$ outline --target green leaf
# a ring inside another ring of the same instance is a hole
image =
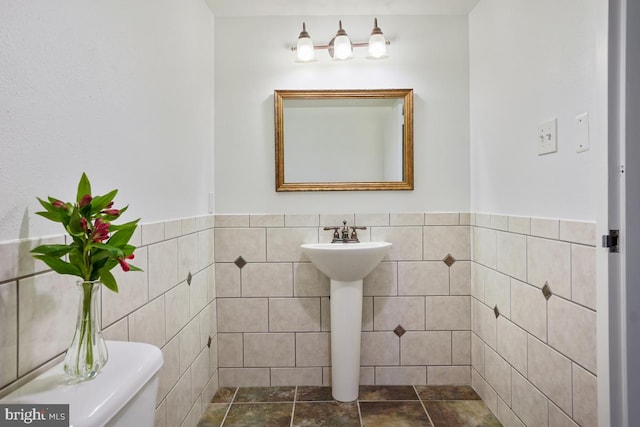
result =
[[[128,264],[130,268],[130,271],[145,271],[140,268],[131,264]]]
[[[91,186],[88,178],[84,172],[83,173],[79,182],[77,192],[77,197],[76,199],[77,203],[81,203],[80,202],[84,196],[88,194],[90,195],[91,193]]]
[[[57,257],[61,257],[67,254],[73,250],[73,246],[67,245],[56,244],[54,245],[42,245],[35,248],[30,251],[34,253],[46,255]]]
[[[93,198],[91,203],[92,207],[92,213],[96,213],[106,208],[106,207],[115,197],[118,191],[117,189],[113,190],[105,195],[101,196],[96,196]]]
[[[101,282],[109,289],[114,292],[118,293],[118,288],[117,283],[114,276],[112,274],[108,269],[102,268],[99,273]]]
[[[118,265],[118,263],[117,259],[111,258],[108,260],[107,260],[103,267],[102,266],[101,270],[103,269],[109,271],[113,269],[114,267]]]
[[[130,222],[118,225],[116,224],[110,224],[109,229],[110,232],[129,228],[133,228],[135,230],[139,221],[140,221],[140,218]]]
[[[37,198],[37,199],[42,206],[49,212],[56,212],[57,210],[57,208],[53,207],[52,202],[47,202],[39,198]],[[49,198],[50,200],[53,198]]]
[[[58,258],[46,255],[34,255],[34,258],[42,260],[46,264],[57,273],[62,274],[71,275],[80,277],[84,279],[84,277],[82,273],[76,266],[61,260]]]
[[[36,214],[55,222],[62,222],[62,219],[60,213],[58,212],[38,211],[40,212],[36,212]]]
[[[107,242],[109,245],[118,247],[120,248],[126,246],[135,230],[135,227],[130,227],[128,228],[121,229],[115,232]]]
[[[78,236],[84,235],[85,231],[82,227],[81,223],[82,217],[79,212],[77,207],[75,207],[70,217],[67,229],[71,235]]]
[[[62,222],[63,216],[67,212],[63,209],[59,208],[53,206],[52,202],[47,202],[39,198],[36,198],[39,202],[46,211],[40,212],[35,213],[55,222]],[[49,201],[50,200],[56,201],[58,199],[54,199],[49,197]]]
[[[97,262],[108,258],[113,255],[107,250],[97,249],[99,250],[93,251],[92,252],[91,259],[91,263],[95,266]]]
[[[89,274],[89,266],[85,265],[85,263],[82,255],[82,251],[78,250],[79,249],[74,248],[74,250],[70,251],[69,256],[69,263],[75,266],[81,273],[83,277],[88,278]]]
[[[123,251],[125,257],[131,255],[135,251],[136,247],[131,245],[126,245],[122,247],[122,251]]]
[[[123,251],[120,248],[107,243],[107,244],[99,242],[94,242],[90,244],[90,248],[97,248],[102,251],[106,251],[112,256],[117,258],[118,257],[123,257],[124,255]]]

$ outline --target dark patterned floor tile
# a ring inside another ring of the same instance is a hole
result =
[[[469,386],[415,386],[418,394],[422,400],[481,400],[480,396]]]
[[[218,389],[218,390],[212,399],[210,403],[230,403],[232,400],[237,388],[233,387],[234,388],[225,387]]]
[[[233,403],[254,402],[293,402],[295,395],[295,387],[240,387]]]
[[[289,427],[291,422],[291,416],[293,407],[293,403],[245,403],[241,404],[232,404],[224,423],[224,427],[242,427],[257,426],[280,427]]]
[[[419,401],[381,401],[377,402],[359,402],[363,427],[432,427],[423,407]]]
[[[418,396],[412,386],[360,386],[359,391],[359,401],[376,401],[399,400],[418,400]]]
[[[293,426],[300,427],[360,427],[360,422],[357,404],[356,402],[343,403],[335,402],[306,402],[296,403],[294,413]]]
[[[197,427],[220,427],[229,406],[229,404],[225,403],[210,403],[207,407],[198,424]]]
[[[432,420],[435,427],[501,427],[502,425],[494,415],[490,411],[484,402],[477,400],[458,400],[456,401],[424,401],[425,406]]]
[[[318,386],[298,386],[297,392],[296,401],[332,401],[334,400],[331,393],[331,386],[325,386],[322,387]]]

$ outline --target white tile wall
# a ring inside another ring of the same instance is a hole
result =
[[[509,217],[505,230],[503,215],[475,214],[473,264],[471,270],[472,325],[471,350],[473,386],[492,409],[493,401],[497,402],[497,416],[505,426],[578,426],[597,425],[596,330],[595,225],[591,223],[539,218]],[[541,290],[546,283],[553,293],[547,301]],[[493,309],[496,304],[501,311],[494,328]]]
[[[107,339],[149,342],[161,348],[164,360],[160,375],[155,425],[193,427],[202,414],[203,402],[208,402],[218,387],[217,334],[213,232],[213,217],[197,217],[141,225],[131,241],[137,248],[134,263],[145,271],[125,273],[116,268],[113,272],[118,282],[120,292],[116,294],[103,287],[100,294],[102,323]],[[28,251],[35,245],[45,243],[40,239],[0,243],[0,361],[0,396],[20,386],[36,370],[51,359],[58,360],[70,343],[75,325],[78,302],[75,278],[51,273],[42,263],[33,261]],[[46,243],[64,243],[63,235],[46,239]],[[186,281],[189,272],[192,276],[191,287]],[[212,349],[208,348],[210,336]]]
[[[0,335],[0,359],[4,362],[0,364],[0,384],[7,384],[17,379],[18,331],[17,300],[18,302],[17,282],[11,282],[0,285],[0,325],[3,325]]]
[[[220,384],[243,385],[329,383],[330,359],[330,327],[329,280],[312,265],[299,248],[301,243],[330,241],[332,232],[321,229],[326,225],[340,225],[343,219],[369,228],[359,233],[361,240],[386,240],[394,244],[391,252],[375,270],[365,278],[363,288],[362,343],[362,382],[370,384],[402,384],[409,380],[418,384],[470,383],[471,345],[471,291],[470,214],[448,213],[373,213],[361,214],[345,213],[326,215],[228,215],[217,217],[215,231],[217,304],[219,329]],[[249,263],[240,268],[232,262],[240,255]],[[456,260],[450,267],[442,261],[450,253]],[[392,331],[399,325],[407,331],[401,338]]]
[[[18,342],[18,375],[22,376],[68,348],[74,332],[78,307],[79,292],[75,286],[76,278],[49,272],[29,277],[18,281],[18,329],[19,333]]]
[[[320,227],[348,221],[368,226],[362,240],[392,240],[394,250],[364,282],[361,382],[365,384],[444,384],[471,383],[506,425],[553,425],[554,420],[587,426],[596,419],[595,306],[593,224],[547,219],[464,213],[334,214],[330,215],[226,215],[144,224],[135,237],[141,244],[135,262],[146,271],[135,277],[118,273],[122,294],[102,294],[103,320],[110,336],[155,343],[162,348],[165,359],[158,398],[157,425],[188,425],[219,386],[321,384],[330,383],[329,280],[316,270],[299,251],[300,242],[328,241],[331,237]],[[72,282],[61,295],[49,295],[47,281],[59,279],[27,255],[35,241],[0,244],[0,274],[0,339],[3,363],[0,372],[0,387],[5,387],[45,361],[63,352],[67,344],[47,343],[46,352],[33,353],[29,346],[40,342],[39,327],[67,322],[68,312],[74,324],[76,304]],[[547,302],[539,288],[547,281],[554,295]],[[450,268],[441,260],[450,253],[456,260]],[[240,269],[233,263],[239,255],[249,263]],[[392,330],[400,324],[407,332],[399,338]],[[41,309],[31,319],[28,304]],[[493,309],[497,304],[501,315],[496,319]],[[56,337],[62,333],[53,326],[51,334]],[[185,282],[189,272],[192,276],[191,286]]]

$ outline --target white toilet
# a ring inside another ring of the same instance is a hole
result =
[[[4,404],[69,404],[70,417],[70,426],[75,427],[153,427],[158,382],[158,373],[163,363],[162,352],[154,345],[132,342],[107,341],[107,345],[109,357],[106,365],[98,376],[91,380],[70,384],[63,371],[63,362],[55,366],[0,400]]]

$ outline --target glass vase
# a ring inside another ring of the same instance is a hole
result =
[[[64,370],[67,376],[73,379],[81,380],[90,379],[96,376],[105,365],[108,358],[108,354],[105,341],[101,331],[99,305],[97,297],[101,285],[100,281],[86,281],[78,280],[77,285],[80,294],[75,333],[65,358],[64,365]]]

